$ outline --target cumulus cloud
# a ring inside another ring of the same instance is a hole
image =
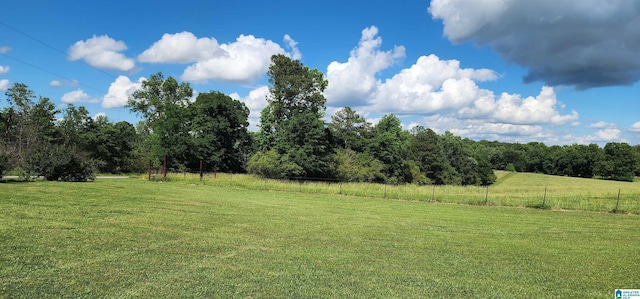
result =
[[[93,120],[96,120],[100,118],[107,119],[108,119],[107,114],[103,112],[100,112],[98,113],[93,116]]]
[[[122,41],[117,41],[106,35],[98,36],[94,35],[93,37],[83,41],[78,41],[68,49],[68,58],[73,61],[83,59],[88,64],[97,68],[109,69],[128,72],[135,68],[135,61],[119,52],[125,51],[127,48],[126,44]]]
[[[7,79],[1,79],[0,82],[0,91],[6,91],[9,87],[9,80]]]
[[[456,135],[475,139],[498,140],[512,142],[528,142],[532,140],[537,140],[544,141],[555,136],[541,125],[523,125],[488,122],[478,119],[462,119],[450,114],[446,115],[438,114],[418,118],[415,123],[432,129],[439,134],[449,131]]]
[[[524,98],[518,94],[511,94],[504,92],[498,97],[491,91],[478,87],[476,81],[496,80],[497,76],[493,71],[486,69],[463,69],[457,60],[444,61],[433,55],[420,57],[414,65],[402,71],[384,82],[374,96],[375,110],[382,112],[387,111],[402,114],[422,114],[451,113],[462,119],[482,119],[490,122],[525,125],[546,124],[561,125],[578,119],[578,113],[574,111],[564,115],[559,112],[559,105],[553,87],[543,87],[539,95],[534,97],[530,96]]]
[[[498,76],[493,70],[483,69],[463,68],[459,60],[442,60],[436,55],[420,56],[414,64],[383,81],[377,78],[379,72],[388,68],[404,56],[404,48],[398,47],[390,51],[380,51],[381,40],[377,35],[377,28],[371,27],[363,30],[361,39],[357,47],[353,50],[347,63],[333,62],[328,66],[327,77],[330,85],[325,93],[329,112],[336,107],[349,106],[356,107],[361,115],[371,115],[368,121],[374,122],[383,114],[393,113],[401,117],[406,116],[413,125],[420,124],[440,132],[449,131],[466,137],[507,140],[515,142],[535,140],[547,140],[554,136],[547,127],[576,123],[579,117],[576,111],[564,113],[565,106],[558,100],[553,87],[544,86],[538,95],[527,96],[505,92],[496,95],[492,90],[480,88],[478,82],[498,80]],[[415,117],[422,117],[420,122],[415,122]]]
[[[416,63],[409,68],[403,70],[384,82],[374,96],[377,109],[382,111],[389,110],[398,113],[434,113],[445,110],[456,110],[472,104],[475,100],[482,102],[493,97],[493,93],[487,90],[480,90],[473,80],[482,81],[493,80],[497,78],[493,71],[485,69],[476,70],[460,68],[459,61],[455,60],[443,61],[434,55],[419,57]],[[479,105],[478,110],[472,113],[478,113],[486,105]],[[468,110],[466,114],[472,114]]]
[[[336,61],[331,62],[327,68],[326,77],[329,82],[325,95],[329,105],[340,106],[348,102],[355,106],[366,104],[371,97],[377,90],[381,84],[380,80],[376,78],[376,74],[394,64],[398,62],[405,57],[405,48],[401,46],[397,46],[388,51],[381,51],[382,38],[378,36],[378,27],[372,26],[363,30],[358,46],[350,52],[350,56],[346,62],[341,63]]]
[[[129,98],[135,91],[142,88],[142,82],[147,79],[140,77],[137,82],[133,82],[126,76],[120,76],[113,82],[112,82],[108,90],[108,93],[103,97],[102,104],[102,108],[116,108],[123,107],[126,105]]]
[[[271,56],[275,54],[286,54],[285,50],[279,45],[272,41],[254,37],[253,35],[240,35],[235,42],[227,44],[221,44],[219,49],[223,50],[222,55],[216,55],[208,59],[200,60],[194,64],[186,68],[181,77],[182,80],[193,81],[199,81],[216,80],[234,83],[249,84],[261,78],[267,71],[271,61]]]
[[[303,57],[300,51],[297,47],[298,42],[297,42],[291,38],[288,34],[285,34],[284,39],[284,41],[291,52],[291,58],[295,60],[299,60]]]
[[[0,47],[0,54],[4,54],[9,52],[12,49],[10,48],[5,46],[1,46],[3,47]]]
[[[86,94],[82,89],[77,89],[77,90],[66,93],[62,96],[61,101],[64,103],[73,103],[86,102],[95,103],[100,101],[96,99],[92,99],[90,95]]]
[[[637,132],[640,133],[640,122],[637,122],[633,124],[629,129],[629,131],[633,132]]]
[[[250,111],[249,120],[251,130],[256,130],[259,123],[260,114],[263,109],[267,106],[267,98],[269,94],[269,88],[266,86],[261,86],[250,91],[246,97],[241,97],[238,93],[233,93],[229,95],[233,99],[241,101],[245,104]]]
[[[577,111],[564,112],[565,105],[557,99],[554,87],[544,86],[537,95],[523,95],[505,92],[498,93],[478,86],[478,82],[491,81],[499,79],[494,70],[465,68],[456,60],[441,60],[437,55],[420,56],[414,64],[401,70],[393,76],[383,81],[378,78],[379,72],[388,68],[404,56],[404,51],[380,51],[381,40],[377,35],[377,29],[373,27],[364,30],[359,44],[352,52],[347,62],[333,62],[329,69],[337,71],[332,74],[328,71],[329,88],[335,89],[325,93],[328,100],[328,112],[338,106],[348,105],[357,108],[359,113],[367,116],[367,120],[375,123],[382,114],[394,113],[407,121],[406,129],[419,124],[433,129],[439,133],[450,131],[457,135],[477,139],[500,140],[510,142],[527,142],[535,140],[552,144],[560,144],[565,141],[556,132],[551,130],[552,127],[579,124]],[[603,131],[587,137],[594,140],[606,136],[616,138],[615,130]],[[588,138],[582,138],[572,137],[573,143]],[[403,55],[391,55],[395,52]]]
[[[615,124],[602,121],[598,121],[587,126],[587,128],[602,129],[615,128],[616,126]]]
[[[225,54],[215,38],[198,38],[191,32],[184,31],[179,33],[171,34],[164,34],[161,39],[154,44],[137,57],[140,62],[157,63],[190,63],[202,60],[206,60],[218,56]]]
[[[610,128],[606,129],[600,130],[595,133],[595,137],[596,137],[595,141],[609,141],[619,139],[620,137],[621,130],[620,130],[616,128]]]
[[[76,80],[61,80],[63,81],[57,80],[52,80],[49,84],[50,86],[55,87],[72,86],[76,86],[78,85],[78,81]]]
[[[9,72],[10,68],[9,66],[1,66],[0,64],[0,75],[3,75]]]
[[[549,85],[569,85],[581,89],[603,86],[629,85],[640,79],[640,60],[636,57],[640,50],[640,1],[616,1],[584,0],[578,5],[572,0],[540,1],[518,0],[432,0],[428,10],[434,19],[442,20],[444,27],[444,35],[453,42],[460,43],[471,41],[481,46],[489,46],[507,61],[528,68],[528,73],[523,77],[524,82],[542,81]]]

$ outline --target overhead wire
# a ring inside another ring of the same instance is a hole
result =
[[[65,52],[38,39],[31,35],[20,30],[1,21],[0,20],[0,25],[1,25],[26,37],[62,55],[67,59],[71,59],[70,55]],[[11,56],[4,53],[0,53],[1,55],[24,64],[44,72],[55,76],[65,80],[72,81],[76,81],[56,73],[48,70],[44,68],[17,58]],[[118,78],[112,74],[94,66],[86,62],[81,60],[83,64],[103,74],[115,79]],[[100,90],[82,83],[78,82],[78,84],[84,87],[101,93],[105,93],[104,90]]]
[[[104,93],[104,91],[95,88],[82,83],[76,80],[71,79],[62,75],[58,74],[43,68],[28,62],[22,60],[11,56],[6,54],[7,53],[0,53],[0,55],[21,63],[29,66],[44,72],[65,80],[78,82],[78,85],[82,86],[89,89],[93,90],[97,92]]]

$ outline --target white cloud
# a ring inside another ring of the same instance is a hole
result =
[[[595,133],[596,141],[610,141],[619,139],[620,137],[621,130],[614,128],[608,128],[610,129],[606,129],[600,130]]]
[[[0,91],[6,91],[9,87],[9,80],[7,79],[1,79],[0,82]]]
[[[460,68],[460,63],[456,60],[444,61],[433,55],[419,57],[415,64],[386,80],[375,95],[375,102],[379,111],[389,110],[399,113],[434,113],[446,110],[459,109],[473,104],[475,100],[482,102],[493,97],[493,92],[486,90],[482,90],[475,84],[474,80],[482,81],[495,80],[496,76],[493,71],[486,69],[477,70]],[[483,112],[485,105],[480,105],[474,111],[470,110],[463,112],[469,116],[476,113],[485,114],[490,111]]]
[[[61,81],[57,80],[53,80],[48,84],[53,87],[72,86],[76,86],[78,85],[78,81],[76,80],[63,80]]]
[[[217,55],[209,59],[201,60],[194,64],[186,68],[181,77],[182,80],[193,81],[199,81],[216,80],[235,83],[246,84],[250,84],[265,75],[271,62],[271,56],[275,54],[285,54],[284,49],[272,41],[254,37],[253,35],[240,35],[235,42],[227,44],[221,44],[219,48],[223,50],[223,55]]]
[[[3,75],[9,72],[10,68],[9,66],[1,66],[0,64],[0,75]]]
[[[125,51],[127,48],[126,44],[122,41],[117,41],[106,35],[98,36],[94,36],[84,41],[78,41],[68,49],[68,53],[69,59],[75,61],[75,60],[84,59],[86,63],[94,67],[128,72],[135,68],[135,60],[128,58],[120,52]]]
[[[476,83],[500,79],[496,73],[489,69],[462,68],[459,60],[442,60],[436,55],[422,56],[411,66],[400,71],[383,82],[377,78],[379,72],[387,68],[404,56],[404,48],[398,46],[392,51],[380,51],[381,38],[377,36],[377,29],[373,27],[364,30],[359,44],[351,53],[349,60],[343,63],[333,62],[328,66],[327,76],[329,86],[326,92],[328,111],[346,105],[357,108],[360,114],[368,116],[369,121],[376,122],[382,114],[394,113],[400,117],[406,116],[409,123],[406,128],[420,124],[441,133],[447,131],[470,138],[501,140],[515,142],[527,142],[531,140],[553,140],[556,135],[549,130],[550,125],[554,127],[577,123],[579,116],[577,112],[563,113],[564,105],[558,101],[554,88],[544,86],[537,96],[525,96],[503,92],[497,95],[491,90],[480,88]],[[416,116],[422,116],[421,121],[416,121]]]
[[[140,77],[137,82],[133,82],[126,76],[119,76],[115,81],[111,83],[108,92],[104,97],[102,103],[102,108],[116,108],[123,107],[126,105],[129,98],[135,91],[142,88],[142,82],[147,79]]]
[[[540,93],[537,97],[529,97],[522,99],[520,95],[511,95],[504,92],[497,102],[497,108],[494,114],[494,118],[499,121],[516,124],[541,124],[546,123],[556,125],[562,125],[568,122],[574,121],[578,119],[578,114],[575,110],[570,114],[564,115],[560,115],[557,109],[557,100],[553,87],[543,87]]]
[[[268,104],[266,100],[269,94],[269,88],[266,86],[262,86],[255,89],[251,90],[247,96],[243,98],[238,93],[233,93],[229,95],[233,99],[241,101],[245,104],[250,111],[249,120],[251,130],[257,130],[257,125],[259,124],[259,120],[261,112]]]
[[[637,1],[619,1],[581,0],[578,6],[573,0],[508,0],[433,0],[430,4],[429,11],[433,18],[442,20],[444,27],[444,35],[454,43],[474,42],[481,46],[488,46],[503,57],[506,61],[520,65],[528,69],[528,73],[523,78],[525,82],[542,81],[551,86],[562,85],[571,85],[581,89],[602,86],[629,85],[640,79],[640,60],[636,57],[640,49],[640,40],[637,33],[640,26],[640,6]]]
[[[289,49],[291,50],[291,58],[295,60],[299,60],[303,57],[300,51],[297,47],[298,42],[297,42],[291,38],[288,34],[285,34],[284,39],[284,41]]]
[[[482,119],[486,121],[498,123],[530,125],[543,124],[561,125],[578,119],[578,113],[574,110],[570,114],[562,115],[558,110],[558,102],[553,88],[544,86],[538,96],[524,98],[517,94],[502,93],[498,99],[492,91],[479,88],[475,82],[482,81],[495,80],[497,76],[493,71],[486,69],[461,69],[458,61],[454,60],[444,61],[433,55],[420,57],[416,63],[387,80],[381,85],[375,96],[373,109],[380,112],[393,112],[403,114],[419,114],[452,113],[462,119]]]
[[[640,132],[640,121],[635,123],[629,128],[629,131],[634,132]]]
[[[329,105],[338,106],[344,106],[347,102],[357,107],[368,102],[382,83],[375,77],[377,73],[398,62],[405,57],[405,49],[401,46],[396,46],[393,50],[385,51],[381,51],[382,38],[378,36],[378,27],[372,26],[363,30],[358,46],[350,52],[350,56],[347,62],[342,63],[335,61],[331,62],[328,66],[326,75],[329,85],[325,91],[325,95]]]
[[[107,114],[103,112],[100,112],[98,113],[93,116],[93,120],[97,120],[99,118],[107,118]]]
[[[179,33],[171,34],[164,34],[161,39],[154,44],[137,57],[140,62],[157,63],[190,63],[203,60],[207,60],[219,56],[225,56],[224,49],[223,51],[215,38],[198,38],[191,32],[184,31]]]
[[[4,46],[2,47],[0,47],[0,54],[4,54],[8,53],[11,49],[11,48]]]
[[[602,121],[599,121],[586,126],[587,128],[602,129],[612,128],[616,128],[616,126],[615,124]]]
[[[100,101],[96,99],[93,99],[81,89],[77,89],[77,90],[66,93],[62,96],[61,101],[64,103],[70,103],[89,102],[94,103]]]

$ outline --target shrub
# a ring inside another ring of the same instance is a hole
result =
[[[96,163],[85,154],[81,153],[73,146],[47,144],[39,146],[31,152],[26,161],[26,179],[33,175],[41,176],[50,181],[71,181],[76,182],[94,180],[97,169]]]

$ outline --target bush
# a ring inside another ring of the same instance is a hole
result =
[[[288,155],[280,156],[274,149],[266,152],[258,152],[251,157],[247,164],[247,171],[252,174],[256,174],[268,178],[282,179],[283,178],[293,178],[302,176],[304,173],[303,168],[290,160]]]
[[[97,164],[85,154],[81,153],[74,147],[63,145],[56,145],[49,144],[42,145],[33,150],[27,158],[26,165],[26,173],[25,178],[29,178],[34,175],[41,176],[50,181],[65,181],[82,182],[95,179],[95,174],[97,171]]]

